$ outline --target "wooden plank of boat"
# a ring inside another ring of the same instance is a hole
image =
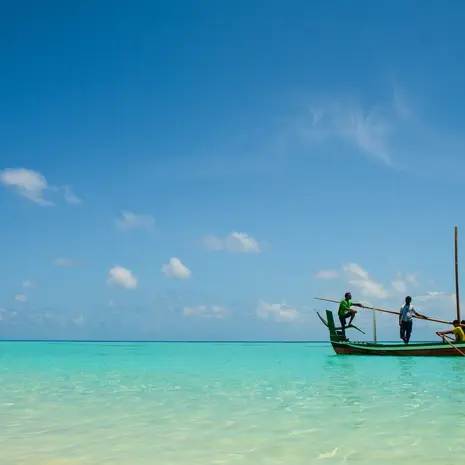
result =
[[[335,342],[331,341],[332,346],[337,355],[366,355],[389,356],[431,356],[435,357],[440,356],[461,356],[462,354],[452,346],[442,342],[421,343],[403,344],[375,344],[359,342]],[[455,348],[465,350],[465,343],[456,343]]]
[[[328,325],[328,322],[322,317],[318,311],[316,311],[317,314],[319,318],[323,323],[326,327],[330,327]],[[366,333],[355,325],[351,324],[351,325],[346,327],[346,329],[351,328],[355,329],[364,334],[366,334]]]
[[[465,353],[460,350],[456,345],[452,344],[451,340],[446,335],[445,335],[442,336],[443,340],[444,341],[458,352],[459,352],[460,355],[465,356]]]
[[[322,317],[318,311],[316,311],[316,313],[319,318],[323,323],[327,328],[328,326],[328,322]]]

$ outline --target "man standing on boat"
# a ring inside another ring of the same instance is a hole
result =
[[[346,320],[350,317],[349,322],[347,326],[350,326],[357,312],[356,310],[349,308],[352,306],[362,307],[361,303],[354,303],[351,301],[352,297],[351,293],[347,292],[344,299],[340,302],[339,307],[338,314],[343,336],[346,337],[345,334]]]
[[[400,338],[404,341],[405,345],[409,343],[413,325],[413,317],[414,315],[421,318],[427,319],[427,317],[418,313],[415,309],[411,302],[412,298],[408,295],[405,299],[405,305],[401,307],[399,316]]]

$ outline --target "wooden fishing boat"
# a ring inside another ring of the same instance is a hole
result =
[[[341,355],[367,355],[390,356],[463,356],[465,351],[465,342],[459,343],[440,342],[400,344],[389,344],[362,342],[356,342],[346,341],[342,334],[341,329],[336,327],[332,311],[326,309],[326,320],[318,314],[320,318],[329,330],[331,344],[336,354]],[[346,331],[352,327],[346,327]],[[354,326],[353,329],[359,329]]]
[[[375,312],[381,312],[399,315],[399,312],[371,307],[361,307],[373,311],[373,324],[374,342],[353,342],[348,340],[344,335],[341,328],[336,326],[332,310],[326,310],[326,319],[321,316],[317,310],[317,315],[329,331],[331,345],[337,355],[367,355],[392,356],[465,356],[465,342],[451,342],[444,334],[441,341],[435,342],[385,344],[376,342],[376,331]],[[458,277],[458,269],[457,226],[455,229],[455,264],[457,320],[461,322],[460,315]],[[452,322],[428,317],[428,321],[446,324],[452,324]],[[352,329],[365,333],[356,326],[352,325],[345,328],[345,330]],[[340,303],[338,301],[320,298],[315,299],[336,303]]]

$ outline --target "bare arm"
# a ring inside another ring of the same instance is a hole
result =
[[[417,317],[425,319],[427,319],[429,318],[421,314],[414,310],[413,312]]]
[[[453,334],[453,330],[449,330],[447,331],[437,332],[435,333],[439,336],[441,336],[449,334]]]

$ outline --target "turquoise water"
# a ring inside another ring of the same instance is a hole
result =
[[[0,343],[0,465],[148,465],[239,464],[243,465],[374,464],[449,464],[462,462],[465,451],[465,358],[381,358],[336,356],[327,344],[79,343]]]

